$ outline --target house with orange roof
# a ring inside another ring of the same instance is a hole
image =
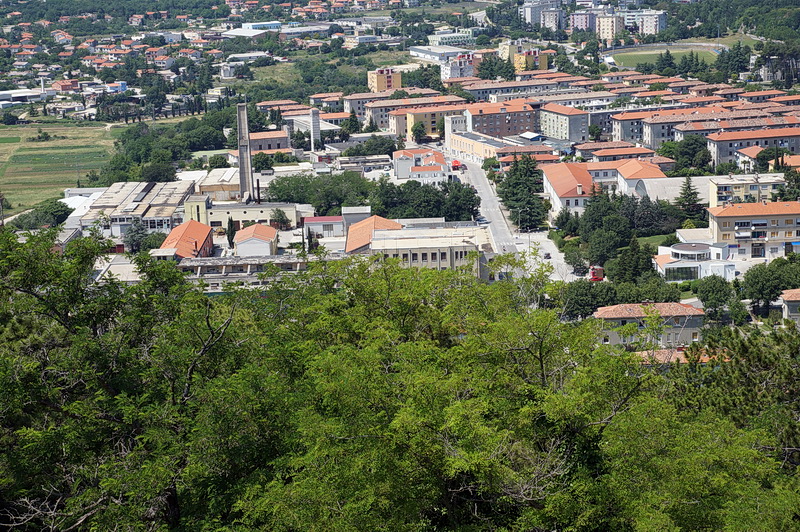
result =
[[[705,315],[704,311],[687,304],[679,303],[638,303],[634,304],[623,304],[601,307],[594,311],[593,318],[603,321],[604,336],[602,342],[605,344],[618,345],[622,344],[631,345],[641,341],[657,344],[662,347],[686,346],[700,340],[701,332],[704,326],[703,319]],[[649,333],[645,323],[657,317],[658,329],[655,337],[642,336]],[[620,328],[631,325],[630,332]]]
[[[277,229],[268,225],[256,223],[237,231],[234,237],[235,249],[235,255],[243,257],[277,255],[278,234]]]
[[[395,176],[399,181],[415,180],[423,184],[433,185],[446,182],[450,179],[449,167],[443,154],[437,150],[427,149],[407,149],[393,152],[393,163]]]
[[[213,256],[213,229],[209,226],[193,220],[189,220],[173,228],[167,236],[156,254],[160,257],[165,257],[169,256],[178,260],[186,258],[207,257]]]
[[[781,295],[783,311],[783,318],[786,320],[790,320],[794,322],[796,326],[800,326],[800,289],[792,289],[783,291]]]
[[[349,254],[364,253],[368,252],[373,236],[373,232],[377,230],[400,230],[403,228],[402,224],[376,215],[351,225],[348,229],[345,248],[345,252]]]
[[[264,150],[283,149],[290,148],[289,138],[286,132],[282,130],[276,130],[272,131],[256,132],[250,134],[250,148],[252,152],[255,152]]]

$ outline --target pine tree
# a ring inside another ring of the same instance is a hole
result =
[[[676,198],[675,203],[684,213],[688,218],[694,218],[698,216],[701,208],[698,202],[699,198],[699,194],[693,184],[691,177],[687,176],[682,185],[678,198]]]
[[[226,234],[228,242],[230,248],[234,248],[235,227],[233,219],[229,216],[227,223]]]

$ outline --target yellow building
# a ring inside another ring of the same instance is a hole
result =
[[[396,90],[402,87],[402,73],[390,68],[384,68],[368,72],[368,86],[371,92],[380,92],[390,90]]]
[[[390,112],[390,123],[389,130],[396,135],[405,137],[407,141],[413,139],[412,130],[417,123],[423,124],[426,136],[438,136],[437,124],[440,119],[448,116],[463,115],[466,108],[466,104],[458,104],[445,106],[402,109]]]
[[[546,70],[548,67],[548,56],[540,54],[540,52],[537,48],[536,50],[529,50],[513,54],[513,62],[515,73],[539,69],[540,70]]]

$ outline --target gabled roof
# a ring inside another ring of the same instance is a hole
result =
[[[629,318],[634,319],[647,317],[645,309],[654,309],[662,318],[684,316],[704,316],[704,311],[687,304],[670,302],[672,303],[655,303],[623,304],[601,307],[592,315],[599,319],[622,319]]]
[[[370,244],[375,230],[397,230],[402,229],[403,225],[376,215],[351,225],[348,230],[345,249],[345,253],[352,253]]]
[[[546,103],[541,109],[545,111],[551,112],[563,115],[587,115],[590,114],[586,111],[567,106],[562,105],[553,103]]]
[[[277,230],[270,226],[262,224],[254,224],[235,232],[234,242],[238,243],[253,238],[267,242],[273,242],[277,236]]]
[[[750,158],[755,159],[757,156],[764,148],[760,146],[751,146],[737,150],[737,152],[745,156]]]
[[[176,255],[182,258],[193,257],[198,256],[198,252],[207,238],[212,231],[211,227],[194,220],[190,220],[174,228],[169,234],[160,247],[160,249],[176,249]]]
[[[782,292],[781,296],[784,301],[800,301],[800,289],[789,289],[791,290],[786,290]]]
[[[761,216],[769,216],[773,215],[782,216],[795,216],[800,215],[800,202],[796,201],[783,201],[779,202],[755,203],[741,203],[706,209],[710,214],[716,217]]]
[[[800,136],[800,128],[796,127],[792,128],[781,128],[765,130],[764,129],[752,131],[734,131],[715,133],[708,136],[708,139],[716,142],[723,141],[746,140],[754,140],[770,138],[774,138],[795,137]]]

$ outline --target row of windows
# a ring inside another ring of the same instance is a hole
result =
[[[736,228],[755,226],[756,227],[766,227],[765,221],[761,220],[757,220],[753,221],[749,220],[741,220],[733,222]],[[789,226],[796,225],[800,225],[800,218],[795,219],[784,219],[782,225]],[[776,227],[780,225],[780,220],[776,219],[770,219],[770,226]],[[731,228],[731,221],[722,221],[721,226],[723,228]]]
[[[800,230],[795,231],[785,231],[783,235],[784,238],[791,238],[800,237]],[[765,238],[767,233],[766,231],[753,231],[751,238]],[[770,238],[780,238],[780,231],[772,231],[768,234]],[[732,233],[722,233],[722,240],[731,240]]]

